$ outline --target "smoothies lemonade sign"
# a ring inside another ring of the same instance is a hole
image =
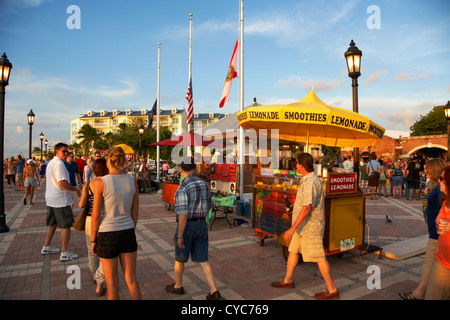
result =
[[[348,193],[354,193],[357,189],[357,173],[342,173],[334,174],[336,173],[331,173],[328,178],[327,189],[327,195],[335,194]]]
[[[361,147],[377,145],[383,136],[385,131],[382,127],[373,122],[368,118],[358,113],[349,110],[328,105],[321,101],[315,94],[312,89],[311,92],[303,99],[297,102],[284,105],[277,104],[253,107],[249,107],[242,111],[237,113],[236,116],[240,126],[245,129],[268,130],[267,133],[278,135],[278,139],[315,144],[320,144],[337,147]],[[278,133],[272,133],[271,130],[278,130]]]

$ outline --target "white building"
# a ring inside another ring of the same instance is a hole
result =
[[[123,111],[116,109],[110,111],[103,110],[97,111],[89,111],[85,114],[81,114],[78,118],[71,121],[70,130],[70,143],[78,142],[76,136],[83,125],[88,124],[99,132],[106,133],[110,132],[117,133],[121,123],[129,124],[139,119],[147,126],[150,110],[144,109],[137,111],[129,109]],[[168,127],[174,136],[179,135],[187,131],[186,111],[182,109],[173,108],[169,110],[160,110],[160,127]],[[229,115],[228,114],[214,113],[194,113],[193,121],[191,125],[195,130],[215,122]],[[156,113],[153,117],[152,129],[156,129],[157,123],[157,117]]]

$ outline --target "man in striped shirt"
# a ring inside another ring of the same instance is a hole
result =
[[[166,291],[180,295],[184,294],[184,289],[182,285],[184,270],[184,265],[188,260],[190,254],[191,260],[200,264],[210,287],[210,292],[206,297],[207,300],[220,300],[221,296],[216,286],[213,271],[208,260],[208,227],[206,222],[206,218],[212,206],[212,199],[208,184],[201,179],[196,174],[196,165],[192,157],[184,158],[181,164],[181,173],[184,179],[180,185],[175,195],[175,208],[178,225],[174,236],[175,248],[175,283],[166,286]]]

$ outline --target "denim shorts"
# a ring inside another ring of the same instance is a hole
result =
[[[393,176],[391,179],[391,185],[394,186],[403,186],[405,181],[403,176]]]
[[[174,236],[175,252],[175,259],[177,262],[186,263],[188,262],[189,255],[191,255],[191,261],[199,263],[208,261],[208,226],[205,220],[195,220],[193,221],[187,221],[185,229],[183,235],[183,239],[185,248],[183,249],[179,248],[177,244],[178,225]]]
[[[37,182],[36,178],[32,177],[27,177],[26,179],[25,177],[24,183],[24,187],[35,187],[37,184]]]

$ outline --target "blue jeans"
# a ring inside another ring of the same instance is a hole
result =
[[[187,263],[188,261],[189,255],[191,255],[191,261],[200,263],[208,261],[208,226],[205,220],[196,220],[194,221],[187,221],[185,229],[183,235],[183,239],[185,248],[183,249],[179,248],[177,244],[178,225],[174,236],[175,250],[175,261],[182,263]]]

